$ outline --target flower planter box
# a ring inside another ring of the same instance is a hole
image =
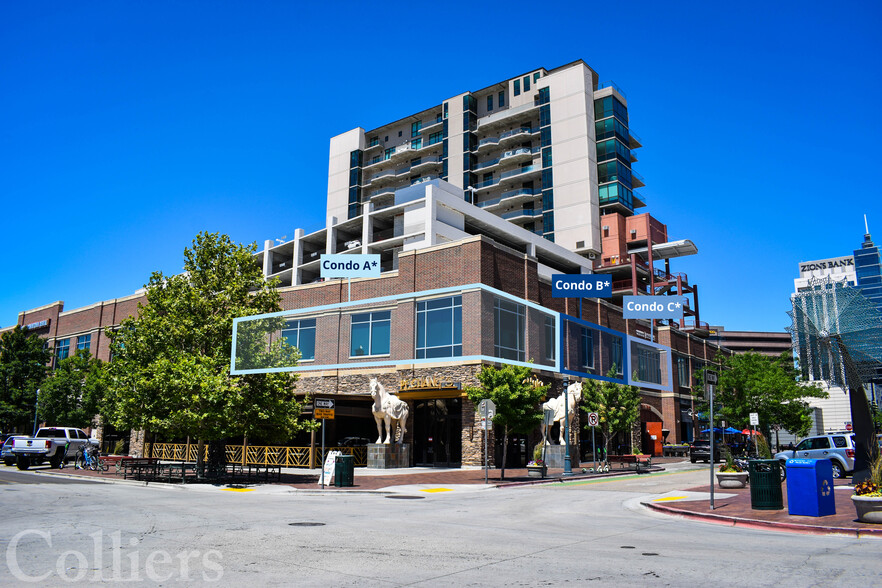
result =
[[[851,498],[855,506],[857,515],[860,522],[882,524],[882,497],[874,496],[864,496],[852,495]]]
[[[748,476],[748,472],[716,472],[719,487],[728,489],[741,488],[746,487]]]
[[[541,478],[545,477],[547,470],[547,466],[527,466],[528,473],[528,477],[535,478]]]

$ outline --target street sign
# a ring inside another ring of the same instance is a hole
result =
[[[753,413],[749,413],[749,420],[750,418],[749,424],[753,426],[759,425],[759,420],[758,413],[752,412]]]
[[[496,410],[496,405],[492,400],[488,399],[482,399],[479,405],[479,412],[482,417],[486,418],[491,419],[495,416]]]
[[[332,399],[325,399],[315,399],[314,406],[318,409],[335,409],[335,401]]]
[[[543,421],[544,425],[549,426],[553,425],[554,421],[554,410],[550,409],[545,409],[543,412]]]
[[[853,426],[851,422],[846,422],[845,425],[846,431],[850,432],[853,428]]]
[[[590,413],[588,413],[588,425],[592,427],[598,426],[599,422],[599,417],[598,413],[594,412]]]
[[[316,408],[314,411],[314,417],[317,419],[324,419],[333,420],[335,417],[335,411],[333,408],[329,409],[321,408]]]
[[[710,371],[705,371],[705,380],[707,384],[711,384],[715,385],[718,381],[718,376],[716,372]]]

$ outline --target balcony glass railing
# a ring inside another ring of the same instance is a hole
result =
[[[478,127],[490,124],[534,109],[538,107],[538,101],[535,100],[531,103],[525,104],[521,106],[506,109],[490,115],[485,116],[478,120]]]
[[[478,147],[480,148],[486,145],[494,145],[499,143],[499,137],[489,137],[482,139],[478,142]]]
[[[499,139],[500,141],[508,138],[523,134],[531,134],[535,131],[530,127],[519,127],[521,128],[511,130],[500,134]]]
[[[519,188],[521,189],[511,190],[503,193],[498,197],[476,203],[477,207],[484,208],[496,205],[507,199],[520,196],[535,196],[539,193],[531,189],[525,188]]]
[[[500,180],[505,179],[523,174],[528,173],[535,171],[539,171],[539,167],[532,165],[527,166],[504,172],[500,174]]]
[[[535,209],[521,209],[507,212],[500,215],[501,218],[508,220],[513,218],[524,217],[528,217],[541,216],[543,211]]]

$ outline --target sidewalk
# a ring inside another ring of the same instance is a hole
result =
[[[789,515],[788,509],[786,481],[782,486],[783,510],[754,510],[751,506],[750,486],[740,489],[715,489],[715,510],[710,509],[710,489],[707,485],[669,493],[645,500],[641,503],[652,510],[670,515],[726,525],[753,528],[772,529],[805,534],[840,534],[859,537],[872,536],[882,538],[882,525],[865,524],[857,521],[855,509],[851,500],[852,491],[849,479],[834,480],[835,514],[819,517]]]

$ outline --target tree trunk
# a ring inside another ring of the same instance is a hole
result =
[[[205,476],[205,465],[204,454],[205,442],[203,438],[199,438],[197,442],[197,448],[196,471],[198,479],[203,479]]]

